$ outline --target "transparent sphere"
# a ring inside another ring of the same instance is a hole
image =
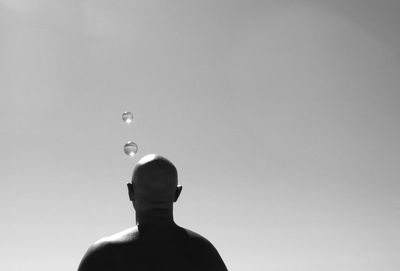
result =
[[[128,124],[131,124],[129,123],[133,122],[133,113],[131,112],[125,111],[127,112],[123,112],[122,117],[123,121]]]
[[[132,157],[137,153],[138,149],[138,145],[135,143],[131,141],[128,141],[124,146],[124,150],[125,154],[131,157]]]

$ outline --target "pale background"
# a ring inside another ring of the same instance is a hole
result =
[[[176,164],[184,191],[174,210],[177,223],[200,233],[214,243],[230,270],[318,271],[322,270],[363,271],[375,270],[396,271],[400,268],[400,23],[400,1],[204,1],[6,0],[0,0],[0,256],[0,270],[75,270],[88,246],[96,239],[134,225],[134,215],[126,193],[125,185],[138,158],[148,153],[162,153]],[[122,146],[129,139],[139,144],[139,153],[133,160],[123,154]],[[130,127],[121,122],[123,110],[133,110],[136,120]]]

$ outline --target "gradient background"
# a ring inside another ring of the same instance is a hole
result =
[[[138,158],[148,153],[162,153],[175,163],[184,189],[174,211],[177,223],[201,233],[214,243],[230,270],[318,271],[323,270],[400,270],[400,236],[400,1],[210,1],[0,0],[0,181],[0,232],[1,270],[75,270],[88,246],[97,239],[134,225],[134,214],[126,193],[126,183]],[[123,154],[122,146],[129,139],[139,144],[139,153],[133,160]],[[127,126],[120,120],[123,110],[132,110],[136,118],[134,125]]]

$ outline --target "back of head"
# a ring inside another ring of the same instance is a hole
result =
[[[134,189],[134,199],[138,204],[168,205],[172,204],[176,199],[176,195],[178,180],[178,175],[175,166],[167,159],[159,155],[154,154],[150,154],[143,157],[136,165],[133,173],[132,182]]]

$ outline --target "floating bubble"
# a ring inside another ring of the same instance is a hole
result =
[[[125,111],[127,112],[125,112],[122,114],[122,118],[125,123],[130,124],[132,121],[133,123],[133,113],[131,112]]]
[[[131,157],[132,157],[137,153],[138,149],[138,145],[135,143],[131,141],[128,141],[124,146],[124,150],[125,154]]]

